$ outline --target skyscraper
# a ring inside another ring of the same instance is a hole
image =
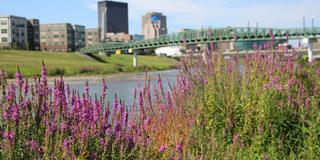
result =
[[[163,35],[167,34],[167,30],[166,17],[161,13],[153,12],[145,14],[142,18],[142,34],[144,35],[145,39],[155,38],[161,36],[159,35]]]
[[[106,40],[106,37],[107,33],[119,33],[124,32],[122,33],[128,34],[129,27],[128,20],[128,4],[126,3],[110,1],[99,1],[98,4],[98,27],[101,32],[101,36],[100,36],[102,41]]]

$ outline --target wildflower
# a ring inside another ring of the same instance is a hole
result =
[[[13,131],[6,131],[4,134],[4,138],[8,140],[10,143],[11,144],[13,144],[14,139],[15,135],[15,132]]]
[[[65,140],[64,138],[63,144],[63,148],[66,154],[66,155],[70,155],[70,152],[72,144],[72,140],[70,138],[66,138]]]
[[[22,88],[24,83],[23,78],[23,76],[20,71],[19,66],[16,73],[16,83],[19,87],[21,89]]]
[[[61,125],[61,130],[64,131],[67,129],[68,125],[64,122],[62,122]]]
[[[18,124],[20,116],[19,118],[19,110],[18,106],[14,105],[12,108],[13,112],[12,110],[12,117],[16,124]]]
[[[29,90],[28,78],[27,80],[26,78],[26,81],[24,85],[24,92],[25,96],[28,94]]]
[[[105,139],[104,138],[100,138],[99,143],[100,141],[100,145],[105,146],[107,145],[107,143]]]
[[[44,61],[42,61],[42,65],[41,78],[42,83],[46,86],[47,86],[47,71],[45,66]]]
[[[177,152],[181,152],[182,150],[182,146],[179,142],[177,145],[176,143],[175,151]]]
[[[164,153],[166,151],[166,147],[163,145],[161,145],[159,149],[160,154],[161,153]]]
[[[320,66],[317,70],[317,75],[320,76]]]
[[[39,143],[37,141],[33,140],[30,140],[26,142],[26,145],[30,146],[31,150],[36,152],[40,151]]]
[[[15,85],[11,84],[11,86],[9,86],[8,92],[6,96],[6,101],[11,102],[11,101],[15,100],[16,94],[16,92]]]
[[[282,92],[284,91],[284,88],[282,84],[280,84],[279,87],[279,91]]]

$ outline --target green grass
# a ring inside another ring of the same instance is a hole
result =
[[[122,72],[135,72],[149,70],[162,70],[174,68],[176,67],[176,60],[165,57],[147,56],[138,56],[138,62],[139,66],[136,68],[132,68],[133,59],[133,55],[113,55],[110,57],[100,57],[106,62],[99,62],[82,55],[75,53],[56,53],[33,51],[11,50],[0,50],[0,69],[4,69],[8,74],[10,78],[13,78],[18,66],[23,74],[28,77],[35,75],[39,75],[42,63],[41,62],[43,59],[48,69],[48,74],[51,76],[55,76],[59,75],[63,73],[65,76],[82,75],[105,74],[115,73]]]

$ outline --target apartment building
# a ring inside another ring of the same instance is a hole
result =
[[[40,24],[38,19],[29,19],[28,21],[27,19],[27,24],[28,40],[28,49],[31,50],[40,50]]]
[[[66,52],[75,51],[75,42],[74,44],[75,39],[74,34],[74,30],[72,25],[68,23],[56,23],[52,24],[41,24],[40,27],[40,40],[41,50],[48,51],[62,52]]]
[[[89,28],[91,29],[86,29],[85,32],[85,44],[87,48],[89,46],[100,42],[100,30],[96,28]]]
[[[27,30],[27,19],[23,17],[14,16],[10,15],[6,16],[7,15],[0,15],[0,48],[26,48],[27,43],[28,39]]]
[[[75,51],[79,51],[81,48],[85,47],[85,36],[86,38],[85,31],[85,26],[79,25],[73,25],[74,42],[74,49]]]

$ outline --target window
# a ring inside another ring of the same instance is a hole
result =
[[[6,38],[1,38],[1,42],[8,42],[8,39]]]
[[[7,33],[7,29],[1,29],[1,33]]]
[[[3,25],[7,25],[7,21],[3,20],[1,22],[0,20],[0,24]]]
[[[53,38],[59,38],[59,35],[53,35]]]

